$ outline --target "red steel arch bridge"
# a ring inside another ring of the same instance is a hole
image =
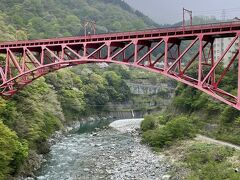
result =
[[[36,79],[46,74],[66,67],[89,63],[114,63],[133,66],[155,72],[176,80],[198,89],[227,104],[240,110],[240,57],[239,52],[240,22],[228,22],[223,23],[178,27],[154,29],[130,32],[113,33],[72,37],[48,39],[10,42],[0,42],[0,95],[7,98],[12,96],[19,90]],[[234,64],[235,63],[238,67],[237,75],[239,80],[233,86],[236,91],[226,92],[221,84],[224,82],[224,78]],[[219,73],[218,68],[220,64],[224,64]],[[220,45],[221,51],[218,50]],[[221,55],[216,56],[217,53]]]

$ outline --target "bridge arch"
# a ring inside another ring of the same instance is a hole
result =
[[[95,35],[91,36],[86,36],[50,39],[25,41],[9,42],[0,43],[0,95],[9,98],[22,88],[36,79],[48,73],[67,67],[90,63],[113,63],[140,68],[160,74],[196,88],[225,103],[240,110],[240,63],[240,59],[238,42],[240,35],[240,22],[232,22],[218,24],[190,26],[184,28],[180,27],[164,29],[157,29],[142,31]],[[238,64],[238,83],[234,85],[237,89],[237,94],[232,94],[223,90],[219,86],[234,62]],[[227,45],[219,57],[216,58],[214,53],[217,47],[216,42],[219,39],[228,39]],[[217,76],[216,71],[226,56],[231,51],[230,55],[224,67]],[[194,69],[194,74],[189,73],[190,68]]]

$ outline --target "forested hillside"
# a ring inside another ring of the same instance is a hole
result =
[[[97,65],[91,66],[79,66],[74,68],[64,69],[41,78],[25,88],[11,99],[7,100],[0,98],[0,179],[8,179],[21,173],[31,172],[34,168],[33,160],[37,153],[45,153],[49,150],[46,142],[47,138],[55,131],[62,128],[65,123],[103,110],[107,102],[120,103],[126,101],[130,95],[130,91],[123,79],[131,78],[128,69],[116,66],[112,66],[108,68],[102,69]],[[96,21],[98,33],[131,30],[156,27],[155,23],[141,13],[133,10],[125,3],[120,0],[13,0],[0,0],[0,40],[3,41],[44,38],[81,35],[83,32],[83,23],[84,19],[90,19]]]
[[[3,23],[10,26],[12,26],[18,31],[3,31],[5,35],[15,33],[15,39],[31,39],[66,36],[73,36],[80,35],[83,31],[83,26],[84,20],[92,20],[96,22],[97,33],[102,33],[118,31],[123,31],[147,28],[151,28],[157,25],[139,12],[135,12],[127,4],[120,0],[79,0],[71,0],[67,1],[63,0],[22,0],[18,1],[14,0],[9,1],[5,0],[1,0],[0,9]]]

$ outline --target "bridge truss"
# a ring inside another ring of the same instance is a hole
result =
[[[61,38],[0,43],[0,95],[7,98],[12,96],[19,90],[36,79],[44,75],[62,68],[89,63],[114,63],[141,68],[161,74],[198,89],[227,104],[240,110],[240,57],[239,52],[240,22],[225,23],[202,25],[157,29],[141,31],[93,35],[74,37]],[[233,85],[237,91],[226,92],[222,84],[226,75],[235,63],[238,67],[237,75],[239,80]],[[224,49],[219,57],[215,57],[216,51],[218,44],[214,43],[220,39],[228,39],[229,43]],[[219,67],[224,61],[224,69]]]

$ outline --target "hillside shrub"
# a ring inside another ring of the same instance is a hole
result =
[[[152,115],[148,115],[144,117],[144,121],[142,121],[141,126],[141,130],[144,132],[150,130],[152,130],[156,128],[156,121],[157,121],[156,117],[155,117]]]
[[[196,130],[193,124],[193,122],[191,118],[187,116],[180,116],[176,118],[175,118],[168,122],[167,122],[165,126],[159,127],[155,129],[153,129],[152,121],[151,121],[147,118],[143,121],[142,125],[143,124],[147,122],[151,125],[147,126],[151,128],[148,129],[150,130],[144,129],[145,130],[143,134],[143,142],[145,142],[156,148],[162,148],[166,146],[170,146],[171,145],[178,140],[186,139],[194,137],[196,133]]]
[[[234,153],[234,149],[227,147],[219,147],[215,145],[199,143],[200,144],[195,144],[193,145],[189,148],[184,161],[186,162],[188,167],[192,170],[192,172],[188,178],[189,179],[202,179],[206,180],[221,179],[229,179],[236,180],[240,178],[240,174],[234,172],[234,168],[231,163],[227,162],[227,158],[232,157]]]

